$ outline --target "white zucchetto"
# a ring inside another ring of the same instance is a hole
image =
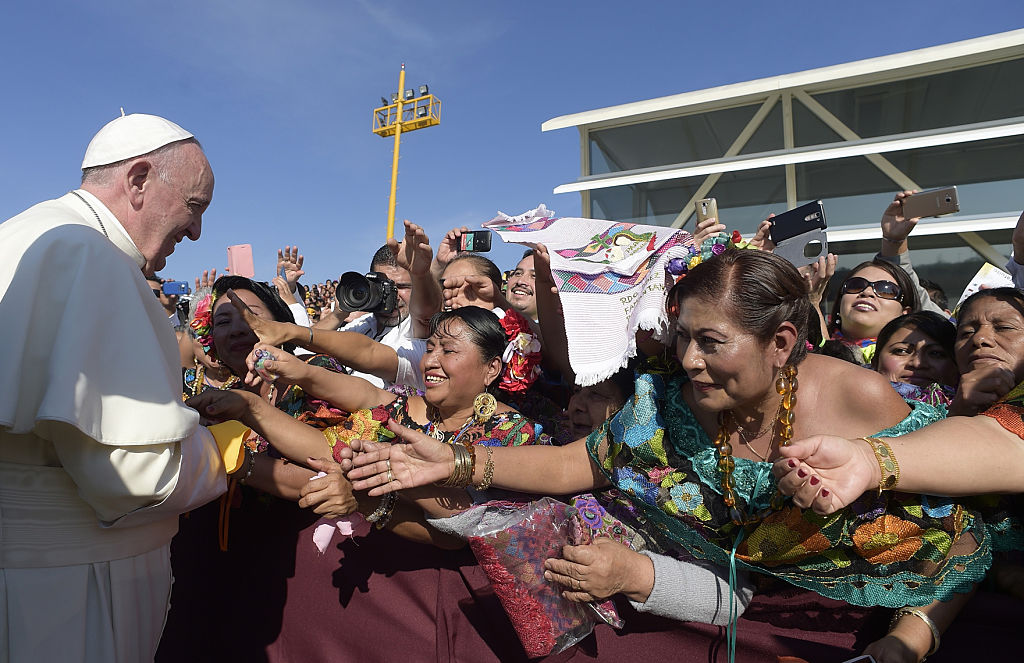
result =
[[[130,114],[121,116],[108,123],[93,137],[88,146],[82,164],[82,169],[106,165],[147,154],[168,144],[193,137],[193,135],[171,121],[158,116],[146,114]]]

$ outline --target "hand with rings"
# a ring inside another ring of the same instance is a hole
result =
[[[575,602],[601,601],[620,592],[631,600],[646,601],[653,589],[654,577],[653,562],[646,556],[635,552],[626,546],[607,538],[598,538],[592,544],[577,546],[564,546],[562,559],[549,559],[545,561],[545,578],[568,589],[562,593],[564,597]]]

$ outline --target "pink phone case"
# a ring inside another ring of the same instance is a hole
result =
[[[252,249],[251,244],[241,244],[227,247],[228,263],[228,268],[231,275],[236,275],[251,278],[255,277]]]

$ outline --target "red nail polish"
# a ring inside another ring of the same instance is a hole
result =
[[[808,482],[812,485],[816,485],[821,482],[820,481],[816,476],[812,476]]]
[[[805,470],[801,469],[797,471],[798,477],[803,478],[807,476],[807,472]]]
[[[822,488],[820,492],[822,497],[828,497],[830,494],[830,492],[826,489]]]
[[[797,466],[797,461],[794,459],[790,459],[788,462],[788,466],[791,468],[796,468]]]

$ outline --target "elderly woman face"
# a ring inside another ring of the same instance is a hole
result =
[[[841,317],[841,330],[844,336],[852,340],[876,337],[886,323],[910,311],[902,302],[903,293],[893,277],[883,269],[873,266],[867,266],[850,275],[843,283],[839,312]]]
[[[904,382],[924,387],[934,383],[955,387],[960,376],[955,361],[939,343],[915,326],[901,328],[893,333],[883,348],[877,348],[878,363],[877,372],[885,376],[892,382]]]
[[[590,386],[580,387],[574,392],[568,403],[567,412],[570,422],[572,439],[578,439],[587,435],[622,408],[626,399],[620,388],[613,381],[609,379]]]
[[[680,311],[677,323],[676,355],[678,360],[690,379],[695,403],[704,410],[717,412],[760,401],[773,386],[778,370],[768,353],[768,345],[730,320],[720,302],[709,302],[697,297],[688,297],[680,302]]]
[[[956,361],[961,374],[988,366],[1007,369],[1013,373],[1015,384],[1024,381],[1024,317],[1018,308],[1004,299],[991,296],[975,299],[968,309],[961,311],[958,321],[955,349]]]
[[[212,316],[212,329],[213,343],[218,359],[236,375],[244,376],[246,372],[245,359],[259,339],[225,295],[217,299]],[[232,292],[249,307],[252,312],[259,317],[270,320],[272,316],[260,298],[251,291],[239,289]]]

